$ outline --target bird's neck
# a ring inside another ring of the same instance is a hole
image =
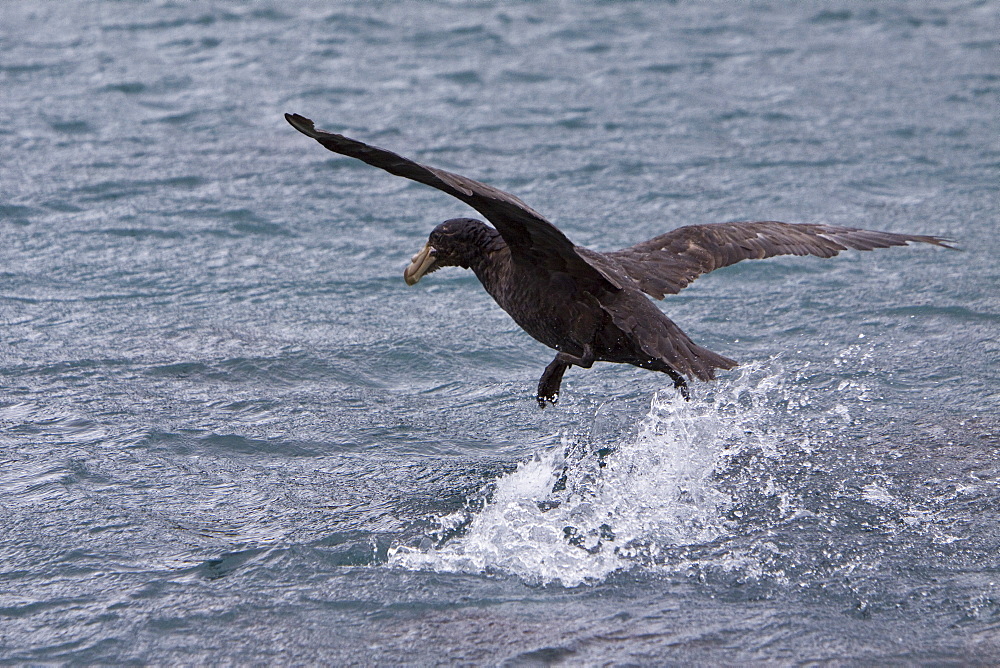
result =
[[[509,256],[509,250],[502,236],[493,228],[483,225],[479,236],[471,247],[472,252],[467,256],[468,268],[473,270],[482,282],[484,273],[489,273],[491,266],[498,261],[496,258]]]
[[[495,297],[491,288],[500,284],[504,277],[509,275],[511,270],[511,258],[509,249],[498,236],[499,243],[495,243],[488,247],[482,249],[482,253],[477,253],[470,264],[470,268],[489,293]]]

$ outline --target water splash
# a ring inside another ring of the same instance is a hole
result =
[[[561,444],[538,454],[495,482],[489,491],[460,511],[435,519],[436,529],[426,534],[417,545],[397,545],[390,550],[390,566],[451,572],[507,572],[534,582],[558,582],[567,587],[600,580],[615,571],[661,562],[660,553],[678,546],[707,543],[726,533],[732,498],[715,484],[718,472],[733,457],[750,449],[766,458],[776,450],[764,423],[774,390],[782,390],[782,370],[749,364],[736,379],[717,385],[714,394],[704,400],[688,402],[673,394],[654,396],[646,412],[639,419],[614,402],[600,407],[587,437],[563,437]]]

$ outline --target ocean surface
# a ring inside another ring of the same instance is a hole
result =
[[[697,663],[984,664],[1000,662],[1000,8],[994,1],[619,2],[236,2],[4,0],[0,19],[0,664],[493,664],[652,665]],[[540,411],[532,395],[552,352],[526,335],[494,304],[471,273],[450,268],[407,288],[401,272],[437,222],[474,213],[454,198],[328,152],[287,125],[283,112],[516,193],[583,246],[616,250],[685,224],[748,220],[826,223],[949,237],[961,251],[925,246],[743,263],[712,273],[660,305],[695,341],[742,363],[681,401],[665,375],[607,363],[567,372],[559,405]]]

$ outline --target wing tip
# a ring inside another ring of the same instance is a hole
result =
[[[928,235],[900,235],[903,237],[901,245],[908,245],[911,243],[924,243],[952,250],[960,251],[961,249],[951,244],[957,243],[954,239],[943,237]]]
[[[952,244],[958,243],[953,239],[943,237],[930,236],[926,237],[922,237],[918,240],[951,250],[959,251],[964,250]]]
[[[314,122],[310,119],[295,113],[285,113],[284,116],[286,121],[293,127],[300,132],[311,137],[316,137],[316,131]]]

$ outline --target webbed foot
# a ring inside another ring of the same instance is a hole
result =
[[[539,382],[536,397],[540,408],[546,408],[546,402],[553,404],[557,403],[562,378],[566,370],[571,365],[560,360],[558,355],[546,368]]]
[[[685,378],[680,374],[670,369],[667,372],[673,380],[675,389],[679,391],[681,395],[686,401],[690,401],[690,394],[688,385]]]

